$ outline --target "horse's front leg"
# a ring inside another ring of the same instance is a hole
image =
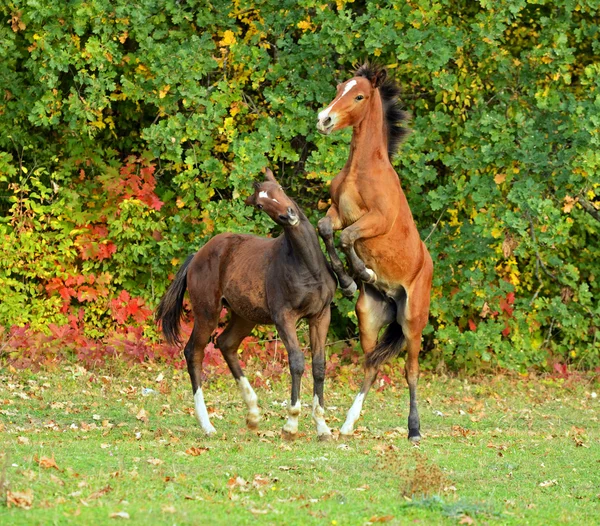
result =
[[[341,223],[336,205],[332,205],[328,210],[327,215],[318,222],[318,231],[325,244],[330,260],[332,268],[338,279],[343,295],[347,297],[352,297],[357,290],[357,286],[353,279],[346,271],[343,264],[338,255],[334,245],[334,237],[333,232],[336,230],[341,230]]]
[[[364,215],[354,223],[342,231],[340,238],[340,244],[347,258],[354,275],[364,282],[369,284],[374,283],[377,279],[376,273],[365,265],[356,252],[355,247],[356,240],[375,237],[386,232],[387,226],[387,219],[380,214],[372,212]]]
[[[326,422],[324,416],[325,415],[324,394],[323,396],[326,365],[325,345],[331,316],[329,304],[320,314],[309,320],[310,341],[312,357],[312,370],[314,385],[313,393],[312,416],[316,425],[318,438],[321,441],[329,440],[332,436],[331,431]]]
[[[296,319],[283,314],[281,319],[275,321],[276,328],[288,354],[289,365],[292,379],[291,395],[290,404],[288,408],[288,419],[282,429],[282,438],[288,440],[292,440],[296,438],[298,430],[298,420],[301,409],[300,395],[301,379],[304,369],[305,360],[297,338],[296,329]]]

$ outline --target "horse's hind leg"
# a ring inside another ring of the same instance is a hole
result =
[[[341,435],[352,435],[355,423],[359,418],[364,400],[378,373],[379,367],[369,366],[367,358],[376,346],[379,330],[394,320],[395,310],[385,297],[370,285],[363,284],[356,306],[356,311],[358,319],[359,334],[361,346],[365,354],[365,376],[360,390],[347,414],[346,420],[340,429]]]
[[[196,316],[192,334],[184,349],[184,353],[193,389],[194,397],[195,414],[202,428],[206,434],[210,435],[216,432],[210,421],[204,400],[202,388],[202,364],[205,352],[205,348],[218,322],[217,314],[211,319],[207,319]]]
[[[244,338],[249,335],[256,323],[247,320],[232,312],[231,319],[229,323],[223,332],[218,338],[216,344],[225,358],[230,370],[240,389],[242,397],[248,408],[248,415],[246,419],[247,426],[251,429],[255,429],[258,425],[260,418],[260,412],[257,403],[257,397],[249,382],[245,376],[238,359],[237,351]]]
[[[401,325],[406,338],[407,352],[405,374],[409,389],[410,403],[408,422],[408,439],[413,442],[417,442],[421,440],[420,429],[420,424],[417,406],[417,386],[419,375],[419,363],[418,359],[421,345],[422,332],[428,321],[432,269],[431,260],[429,259],[429,264],[424,267],[414,284],[408,292],[407,305],[404,312],[399,310],[398,321]]]
[[[326,364],[325,345],[331,316],[329,304],[322,313],[309,320],[310,341],[312,356],[312,371],[314,384],[313,395],[312,415],[317,428],[318,439],[322,441],[332,438],[331,432],[324,418],[324,394],[323,396]]]

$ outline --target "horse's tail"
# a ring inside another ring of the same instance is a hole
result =
[[[372,352],[365,357],[367,367],[378,367],[400,354],[403,348],[405,340],[405,336],[400,325],[394,320],[385,330],[381,338]]]
[[[195,254],[191,254],[186,260],[177,273],[173,281],[157,307],[155,315],[156,322],[161,322],[164,336],[167,342],[172,345],[181,343],[180,334],[180,322],[182,311],[184,297],[187,286],[187,273],[188,267]]]

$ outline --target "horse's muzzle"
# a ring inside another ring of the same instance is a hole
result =
[[[334,127],[334,123],[333,123],[331,118],[329,117],[324,118],[326,119],[319,119],[317,122],[317,131],[322,134],[325,135],[329,135]]]
[[[288,207],[286,215],[279,215],[279,218],[282,222],[287,224],[291,226],[296,226],[299,222],[300,220],[298,215],[295,210],[294,211],[292,207]]]

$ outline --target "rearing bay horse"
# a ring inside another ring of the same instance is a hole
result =
[[[365,64],[356,71],[354,77],[338,86],[336,98],[318,115],[317,129],[325,135],[349,126],[353,127],[349,158],[343,169],[332,181],[330,190],[332,203],[325,216],[319,223],[319,232],[324,240],[335,272],[345,293],[352,294],[357,287],[345,270],[334,248],[333,231],[341,230],[340,242],[353,275],[361,282],[356,308],[361,346],[365,353],[365,379],[340,431],[345,435],[351,434],[359,417],[364,399],[376,377],[380,366],[406,348],[407,354],[405,372],[410,394],[410,410],[408,420],[408,439],[415,442],[421,439],[416,393],[419,371],[418,357],[421,346],[422,332],[428,321],[433,264],[425,244],[421,240],[399,180],[390,160],[407,131],[401,124],[408,116],[397,107],[399,88],[387,77],[386,70]],[[387,326],[379,342],[378,331]]]

